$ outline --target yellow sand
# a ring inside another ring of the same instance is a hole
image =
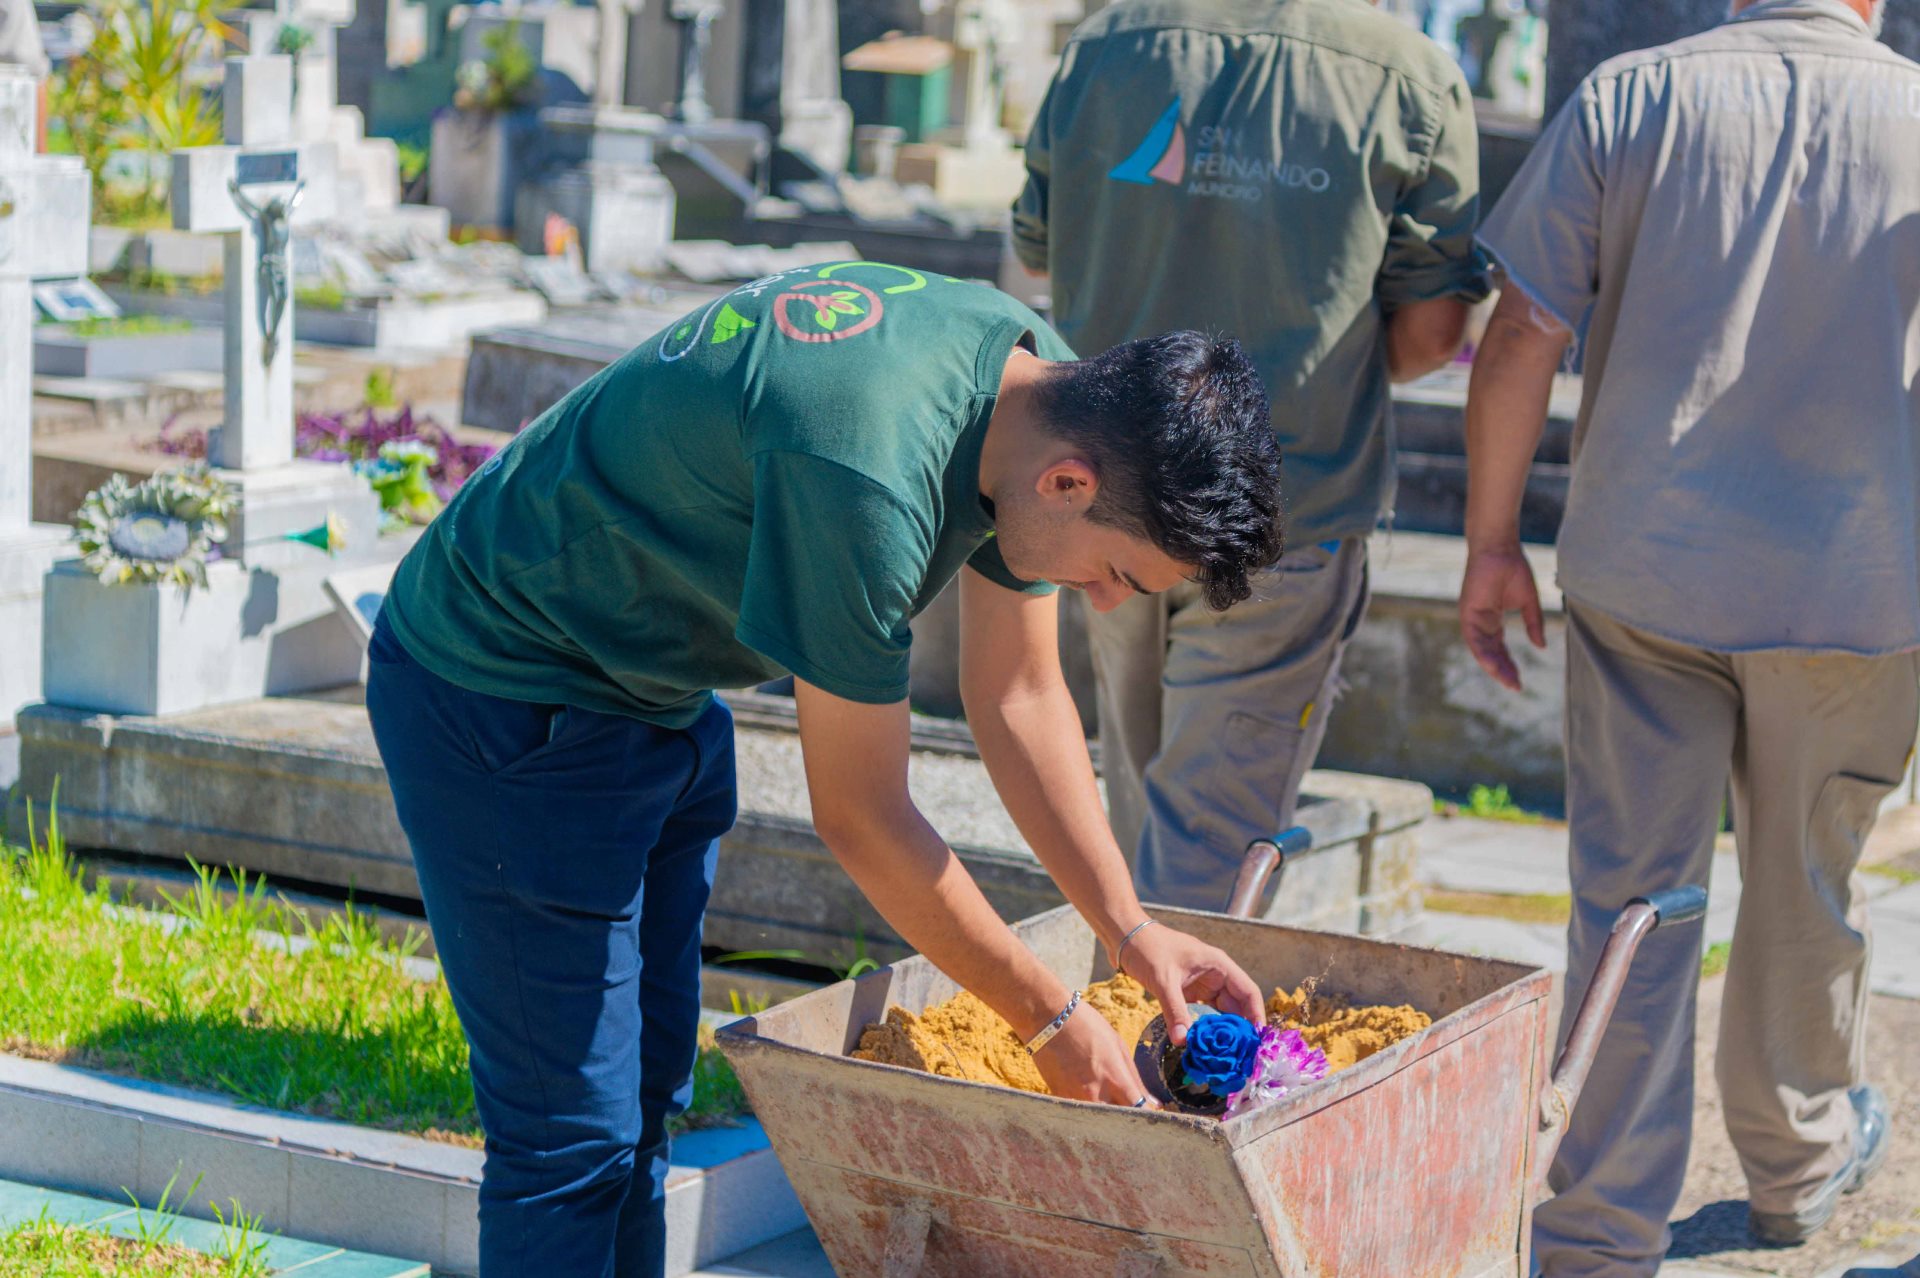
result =
[[[1278,989],[1266,1004],[1269,1020],[1299,1030],[1311,1045],[1325,1053],[1330,1074],[1344,1069],[1430,1026],[1432,1017],[1405,1004],[1396,1006],[1375,1005],[1355,1007],[1343,996],[1312,993],[1300,986],[1290,994]]]
[[[888,1010],[885,1021],[867,1026],[853,1055],[859,1059],[908,1067],[940,1075],[1039,1093],[1047,1090],[1033,1061],[1009,1025],[972,994],[964,992],[917,1015],[896,1006]],[[1354,1008],[1343,999],[1324,995],[1309,997],[1301,988],[1290,994],[1277,991],[1267,1007],[1271,1019],[1300,1030],[1310,1043],[1327,1054],[1330,1072],[1349,1066],[1426,1027],[1432,1018],[1407,1006]],[[1131,1046],[1160,1007],[1138,982],[1123,975],[1088,987],[1083,999],[1115,1027],[1123,1042]]]

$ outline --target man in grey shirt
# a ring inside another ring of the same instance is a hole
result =
[[[1886,1109],[1862,1074],[1867,997],[1868,917],[1854,869],[1879,805],[1902,777],[1920,718],[1920,70],[1872,39],[1872,0],[1736,0],[1734,18],[1709,33],[1602,64],[1556,117],[1481,234],[1508,282],[1477,360],[1468,404],[1469,562],[1459,604],[1463,635],[1481,665],[1503,685],[1519,685],[1502,633],[1505,612],[1521,611],[1533,643],[1542,643],[1538,595],[1517,541],[1517,514],[1554,370],[1579,332],[1586,378],[1558,564],[1568,607],[1567,788],[1574,892],[1566,1006],[1577,1007],[1618,906],[1641,891],[1707,881],[1723,794],[1730,785],[1743,884],[1715,1061],[1727,1127],[1748,1181],[1751,1227],[1762,1241],[1787,1246],[1809,1237],[1886,1157]],[[1699,930],[1654,934],[1641,951],[1550,1179],[1557,1196],[1535,1213],[1535,1253],[1546,1275],[1654,1275],[1663,1257],[1689,1151]]]

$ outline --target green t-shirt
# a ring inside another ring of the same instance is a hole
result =
[[[385,608],[395,633],[416,661],[470,691],[521,700],[573,704],[680,728],[694,721],[713,689],[748,687],[791,673],[837,696],[874,704],[906,698],[911,620],[966,563],[1016,591],[1050,590],[1012,577],[1000,557],[977,485],[981,450],[1006,360],[1021,339],[1044,360],[1073,359],[1072,351],[1028,309],[996,289],[884,264],[855,262],[794,269],[741,287],[677,322],[570,393],[471,478],[400,566]]]
[[[1393,442],[1384,321],[1393,308],[1432,298],[1480,299],[1489,287],[1472,239],[1478,210],[1478,141],[1471,95],[1461,71],[1435,43],[1364,0],[1120,0],[1088,20],[1073,34],[1026,146],[1029,181],[1014,210],[1014,245],[1024,264],[1051,272],[1054,317],[1065,339],[1085,351],[1173,329],[1201,329],[1238,338],[1266,381],[1284,464],[1290,545],[1368,532],[1393,499]]]

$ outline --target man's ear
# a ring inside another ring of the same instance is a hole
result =
[[[1036,490],[1043,501],[1058,502],[1083,509],[1090,506],[1099,487],[1098,476],[1092,467],[1082,459],[1068,457],[1052,463],[1042,471],[1036,481]]]

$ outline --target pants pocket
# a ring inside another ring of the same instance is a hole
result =
[[[1305,736],[1304,725],[1240,710],[1227,717],[1213,785],[1207,789],[1218,809],[1204,816],[1232,842],[1228,850],[1237,854],[1248,841],[1275,833],[1284,815],[1292,807],[1294,778],[1302,770],[1298,758]]]
[[[1818,891],[1841,916],[1846,914],[1850,905],[1849,881],[1858,864],[1866,840],[1878,816],[1881,804],[1897,785],[1899,780],[1883,780],[1851,773],[1835,773],[1823,785],[1810,813],[1807,841],[1810,874]]]

